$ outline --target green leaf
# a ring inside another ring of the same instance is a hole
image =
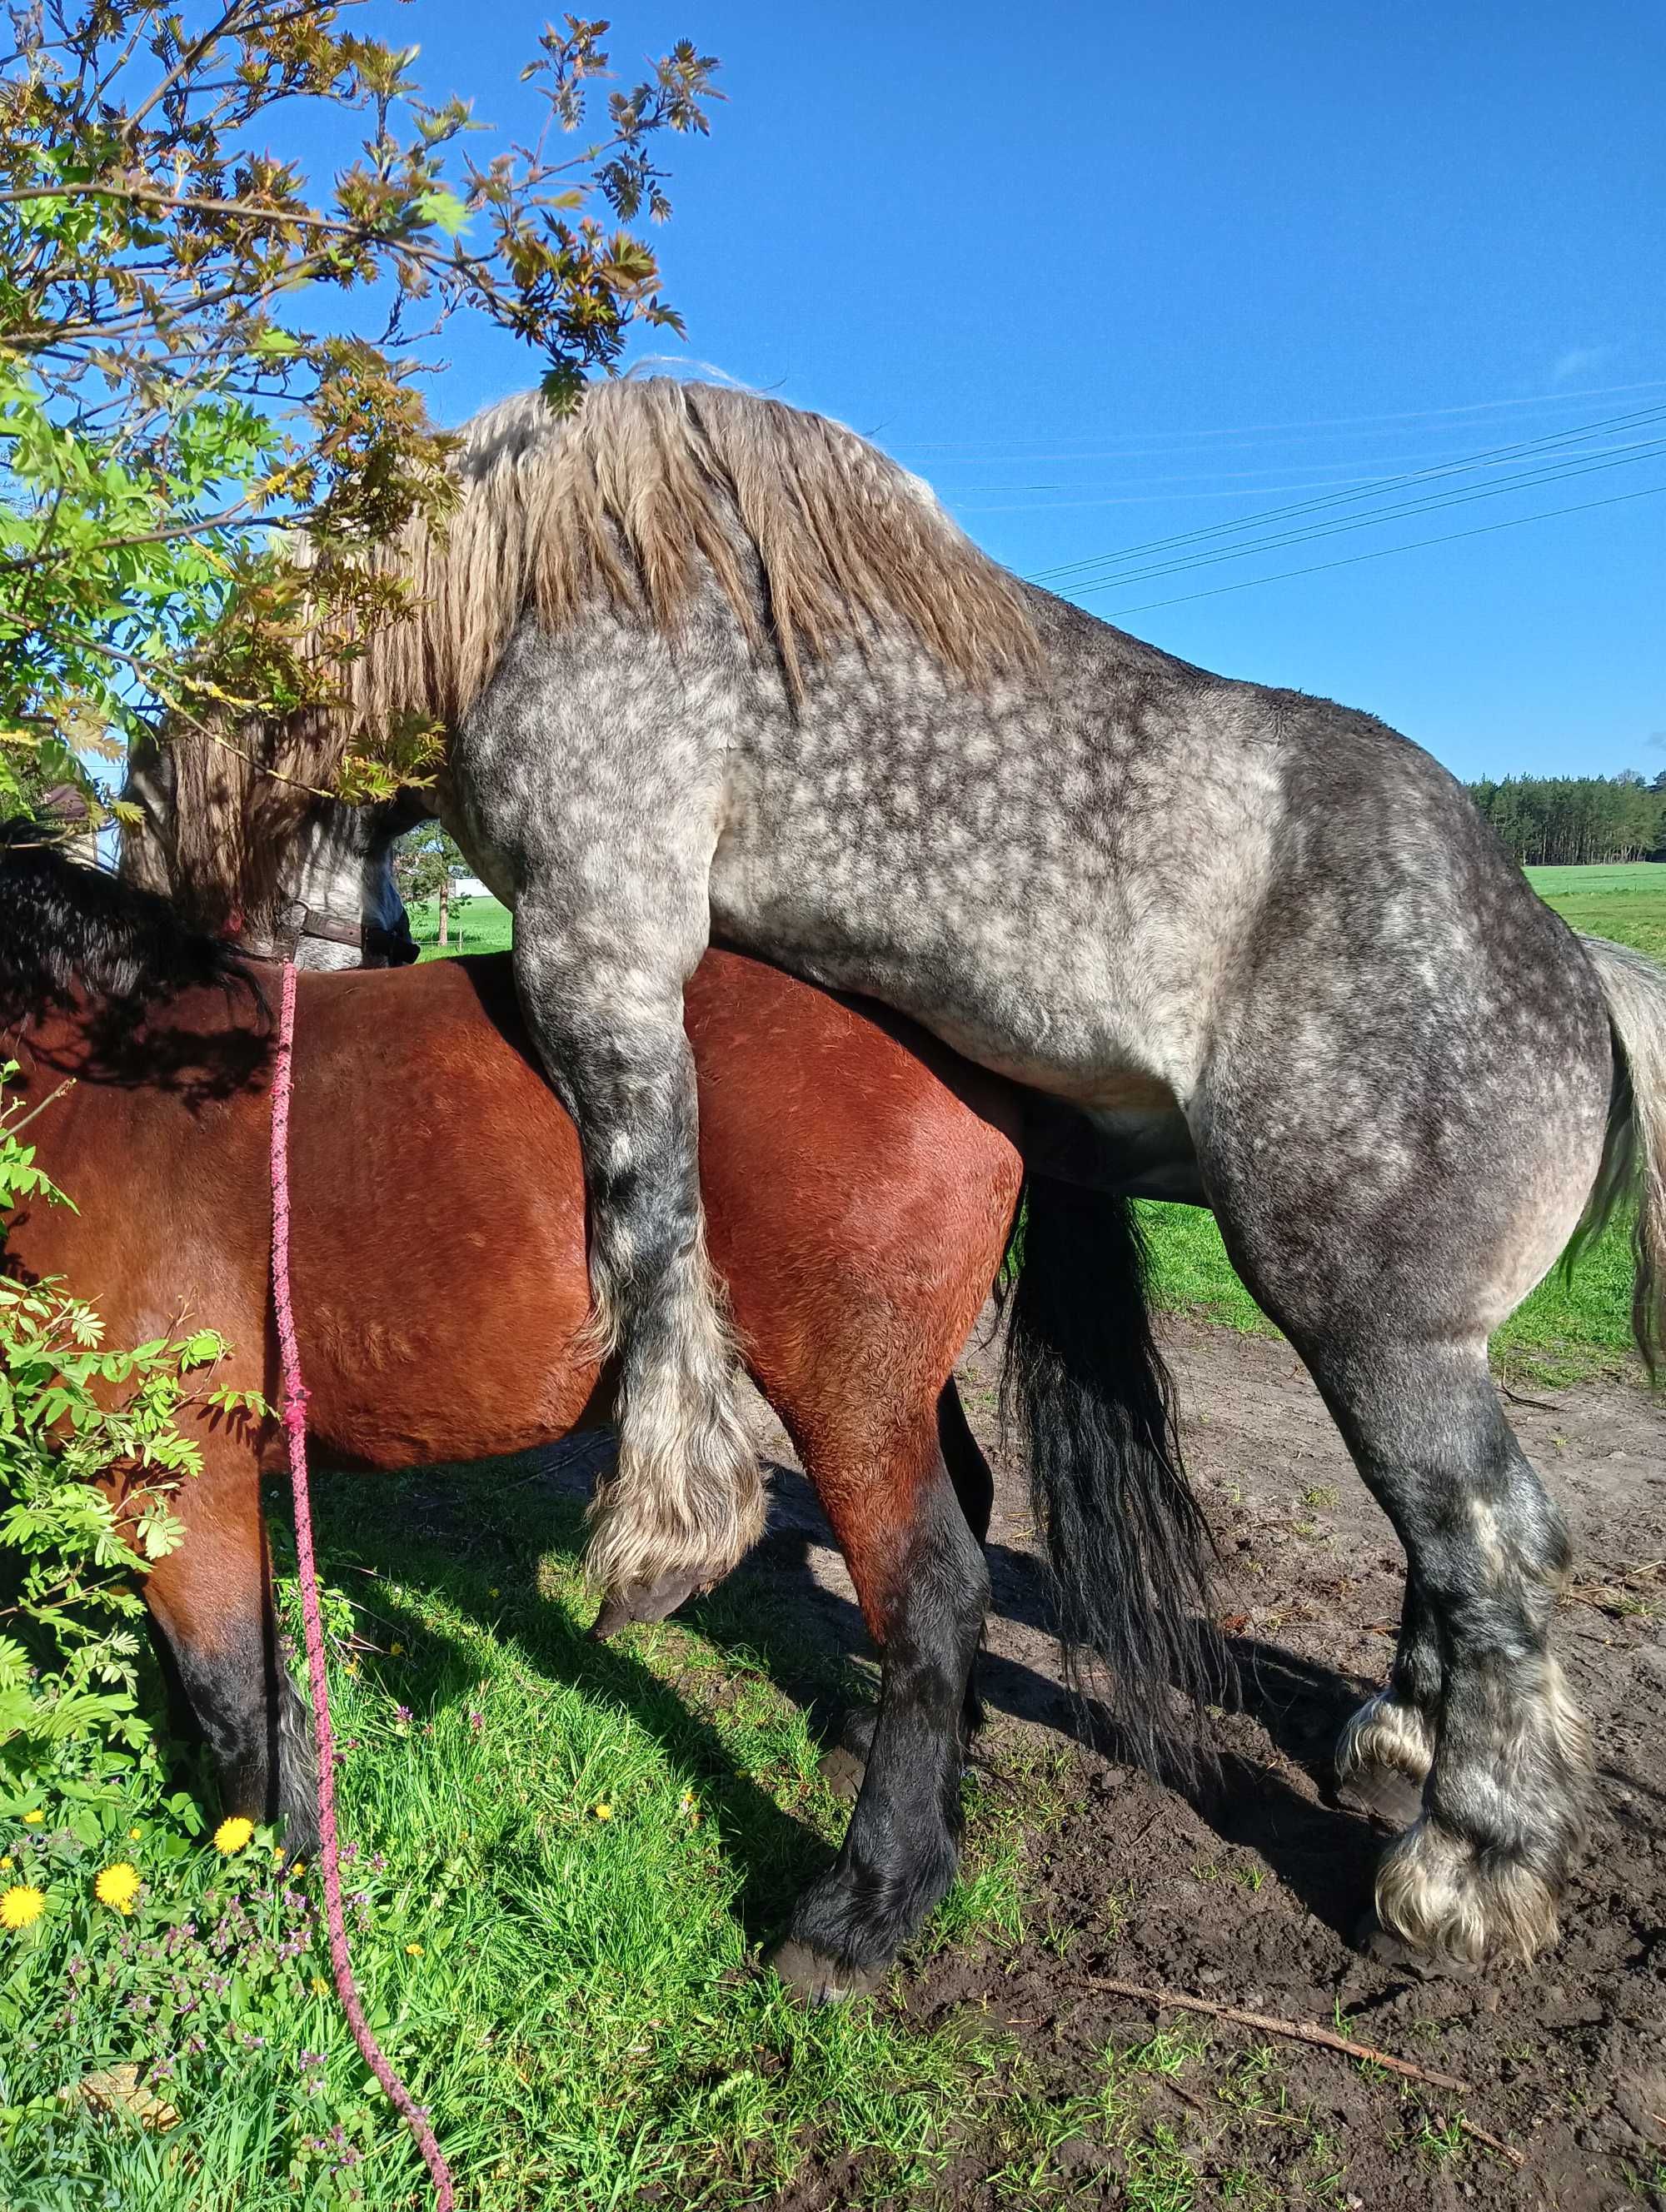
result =
[[[416,206],[423,217],[451,237],[460,236],[468,228],[471,219],[469,210],[457,195],[447,188],[440,187],[425,191],[417,197]]]

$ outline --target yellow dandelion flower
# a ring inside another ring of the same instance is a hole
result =
[[[30,1809],[23,1814],[22,1820],[27,1825],[39,1825],[44,1822],[46,1816],[43,1809],[37,1808]]]
[[[418,1942],[413,1942],[407,1944],[405,1948],[408,1954],[414,1957],[421,1957],[424,1955],[424,1949],[423,1945]]]
[[[402,1641],[396,1639],[390,1644],[390,1656],[402,1656],[404,1652],[405,1647]]]
[[[14,1884],[0,1894],[0,1923],[9,1929],[20,1930],[30,1925],[40,1917],[46,1907],[46,1897],[40,1888],[31,1884]]]
[[[140,1874],[130,1862],[118,1862],[102,1869],[94,1881],[94,1893],[99,1901],[125,1915],[131,1913],[142,1885]]]
[[[139,1840],[142,1837],[143,1830],[138,1826],[130,1827],[129,1835],[130,1840]]]
[[[254,1832],[252,1822],[246,1816],[230,1816],[221,1823],[215,1832],[212,1840],[214,1848],[224,1856],[231,1856],[242,1850],[251,1840]]]
[[[8,1854],[0,1857],[0,1871],[9,1871],[14,1868],[15,1861],[11,1855]]]
[[[610,1820],[613,1816],[613,1808],[610,1802],[601,1801],[595,1803],[592,1808],[593,1815],[596,1820],[603,1821]]]
[[[304,1875],[307,1870],[306,1863],[302,1860],[298,1859],[294,1863],[290,1870],[291,1876],[297,1879]]]

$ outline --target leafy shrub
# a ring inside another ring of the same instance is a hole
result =
[[[198,1470],[198,1446],[178,1427],[178,1414],[196,1395],[191,1376],[211,1370],[227,1347],[210,1329],[155,1340],[130,1351],[106,1349],[98,1315],[58,1279],[25,1283],[6,1272],[0,1246],[0,1816],[64,1806],[90,1841],[99,1825],[94,1806],[126,1796],[134,1764],[154,1757],[150,1729],[138,1705],[141,1597],[137,1584],[149,1567],[176,1547],[181,1532],[168,1501],[175,1485]],[[66,1205],[23,1137],[31,1114],[0,1090],[0,1218],[23,1201]],[[96,1483],[116,1469],[132,1470],[120,1508]],[[228,1393],[207,1391],[211,1402],[230,1404]]]

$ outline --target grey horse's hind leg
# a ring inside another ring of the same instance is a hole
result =
[[[763,1531],[764,1498],[761,1469],[738,1409],[736,1359],[706,1254],[697,1171],[697,1107],[693,1063],[683,1025],[681,978],[700,949],[690,929],[666,933],[660,952],[574,926],[571,915],[526,897],[516,908],[514,962],[523,1008],[547,1068],[578,1127],[591,1199],[591,1273],[599,1340],[619,1354],[617,1463],[595,1492],[587,1571],[604,1589],[626,1591],[684,1577],[690,1587],[708,1587],[729,1571]]]
[[[1405,1827],[1419,1815],[1423,1787],[1433,1761],[1444,1678],[1437,1620],[1417,1576],[1408,1566],[1396,1654],[1388,1682],[1351,1718],[1338,1744],[1335,1765],[1341,1798],[1395,1827]]]
[[[1386,1701],[1372,1701],[1345,1736],[1345,1756],[1414,1775],[1426,1736],[1432,1755],[1424,1779],[1421,1816],[1385,1853],[1377,1879],[1377,1911],[1384,1926],[1421,1948],[1472,1962],[1496,1952],[1529,1960],[1556,1936],[1557,1897],[1583,1825],[1589,1758],[1586,1735],[1548,1644],[1551,1619],[1570,1559],[1565,1524],[1509,1430],[1479,1341],[1473,1346],[1302,1346],[1365,1479],[1395,1523],[1410,1560],[1408,1626]]]

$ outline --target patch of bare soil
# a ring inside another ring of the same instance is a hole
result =
[[[1095,1986],[1104,1978],[1138,1983],[1335,2030],[1469,2086],[1462,2094],[1406,2084],[1332,2053],[1217,2023],[1208,2058],[1152,2081],[1150,2111],[1166,2121],[1196,2184],[1165,2196],[1160,2172],[1090,2125],[1049,2150],[1030,2185],[990,2179],[1005,2160],[999,2128],[968,2145],[940,2186],[957,2207],[1024,2203],[1552,2206],[1602,2212],[1666,2200],[1666,1419],[1639,1389],[1587,1385],[1510,1406],[1518,1436],[1572,1520],[1580,1565],[1560,1619],[1560,1650],[1596,1743],[1597,1793],[1590,1838],[1566,1899],[1562,1942],[1536,1969],[1497,1968],[1475,1979],[1432,1979],[1364,1956],[1354,1946],[1383,1833],[1333,1802],[1329,1758],[1341,1723],[1387,1671],[1399,1612],[1402,1561],[1395,1538],[1360,1484],[1305,1373],[1286,1345],[1177,1321],[1166,1345],[1180,1390],[1189,1467],[1224,1553],[1219,1612],[1244,1666],[1243,1707],[1216,1721],[1222,1785],[1196,1804],[1104,1756],[1062,1690],[1021,1474],[995,1449],[993,1353],[974,1352],[961,1369],[967,1408],[998,1475],[991,1547],[995,1603],[982,1669],[993,1770],[1037,1737],[1075,1745],[1066,1810],[1032,1844],[1024,1881],[1027,1942],[949,1946],[904,1976],[900,2002],[920,2023],[1006,2024],[1049,2086],[1104,2081],[1104,2051],[1199,2022]],[[770,1535],[747,1573],[802,1583],[833,1649],[866,1649],[851,1591],[806,1484],[783,1468]],[[845,2201],[846,2180],[830,2168],[793,2193],[803,2212]],[[1442,2130],[1458,2112],[1520,2154],[1521,2163]],[[1256,2045],[1274,2041],[1276,2096],[1250,2094]],[[759,1428],[764,1448],[787,1463],[785,1438]]]

